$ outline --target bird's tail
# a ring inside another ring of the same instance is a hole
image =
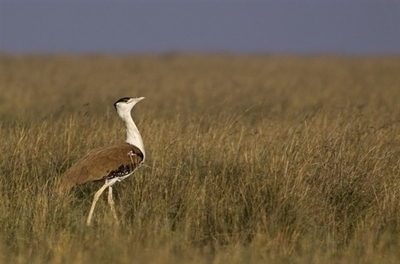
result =
[[[70,184],[70,182],[65,180],[65,178],[61,177],[63,178],[58,179],[54,185],[53,190],[53,194],[56,196],[63,196],[69,193],[69,192],[72,188],[74,186]]]

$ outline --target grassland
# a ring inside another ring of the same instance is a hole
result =
[[[400,256],[400,57],[371,58],[322,56],[315,57],[216,55],[183,55],[173,53],[155,56],[82,56],[50,55],[0,56],[0,263],[293,263],[399,263]],[[51,191],[54,180],[89,149],[125,140],[124,129],[113,108],[112,103],[122,96],[146,96],[134,109],[133,115],[144,139],[147,152],[146,166],[139,169],[135,175],[114,186],[120,225],[116,227],[105,198],[96,207],[93,226],[86,228],[85,221],[93,194],[101,183],[88,184],[74,189],[70,195],[61,200],[53,196]]]

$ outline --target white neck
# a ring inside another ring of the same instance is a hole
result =
[[[142,138],[139,131],[132,118],[130,114],[130,112],[129,112],[122,115],[121,114],[121,118],[125,121],[127,137],[126,142],[139,148],[143,154],[143,159],[144,161],[145,153],[144,146]]]

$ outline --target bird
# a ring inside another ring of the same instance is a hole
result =
[[[104,185],[95,193],[86,222],[87,226],[91,225],[92,216],[97,202],[104,190],[108,188],[108,201],[114,218],[118,224],[118,218],[115,209],[115,205],[112,192],[112,186],[116,183],[132,175],[143,163],[145,159],[145,151],[143,141],[140,133],[135,123],[132,118],[131,113],[132,108],[145,97],[123,97],[115,102],[114,106],[119,117],[125,122],[126,128],[126,140],[124,143],[98,148],[89,152],[74,164],[66,171],[61,176],[55,184],[54,189],[56,194],[61,195],[69,192],[74,186],[83,184],[89,182],[100,181],[104,181]]]

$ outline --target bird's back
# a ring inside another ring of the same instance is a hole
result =
[[[111,179],[117,177],[122,177],[127,176],[133,173],[143,160],[144,157],[142,152],[136,146],[126,143],[100,148],[91,151],[78,161],[63,174],[55,186],[55,191],[60,194],[67,192],[73,187],[77,185],[92,181]]]

